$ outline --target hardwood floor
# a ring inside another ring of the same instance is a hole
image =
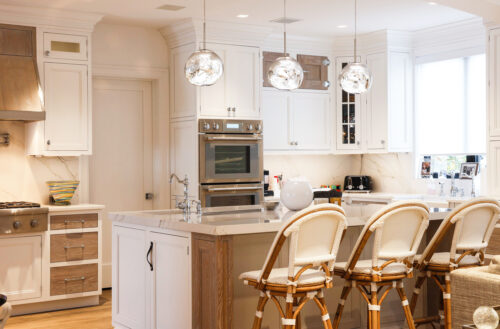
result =
[[[9,319],[4,329],[81,329],[85,328],[98,329],[112,329],[111,320],[111,290],[106,288],[100,298],[100,302],[98,306],[72,309],[20,316],[14,317]]]

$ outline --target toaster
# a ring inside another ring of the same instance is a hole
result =
[[[346,176],[344,182],[344,192],[371,192],[372,190],[372,180],[370,176],[359,175],[357,176]]]

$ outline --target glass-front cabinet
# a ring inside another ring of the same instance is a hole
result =
[[[361,150],[361,122],[360,118],[361,114],[360,99],[360,95],[350,94],[346,92],[337,84],[337,134],[336,143],[339,150]],[[337,76],[339,75],[343,68],[353,61],[353,57],[339,57],[336,61]]]

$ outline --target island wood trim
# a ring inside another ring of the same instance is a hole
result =
[[[232,277],[233,263],[233,240],[232,236],[215,236],[193,233],[192,238],[192,323],[192,329],[232,329],[233,299],[233,281]]]

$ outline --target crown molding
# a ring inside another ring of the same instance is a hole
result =
[[[55,9],[29,6],[31,7],[0,4],[0,23],[22,25],[47,28],[67,28],[89,32],[93,30],[95,25],[102,19],[103,15],[97,14]]]
[[[357,40],[357,48],[362,53],[370,53],[385,52],[389,50],[411,51],[412,45],[412,36],[410,32],[391,30],[381,30],[374,32],[358,35]],[[343,36],[335,39],[334,46],[335,53],[344,56],[352,56],[354,45],[354,36]]]
[[[303,54],[308,52],[315,55],[331,55],[334,43],[334,38],[318,37],[312,37],[287,34],[287,52],[294,53],[299,53]],[[261,46],[266,51],[283,52],[283,33],[276,32],[269,35]]]
[[[467,20],[420,30],[413,32],[413,45],[416,57],[427,56],[440,53],[449,53],[466,49],[481,48],[486,49],[486,28],[481,17]]]
[[[207,42],[218,43],[238,44],[250,46],[261,46],[267,36],[272,32],[272,28],[254,25],[234,23],[218,21],[207,21],[206,36]],[[202,41],[203,35],[203,23],[201,19],[189,18],[171,24],[164,27],[159,30],[166,40],[170,49],[190,43],[197,43]]]

